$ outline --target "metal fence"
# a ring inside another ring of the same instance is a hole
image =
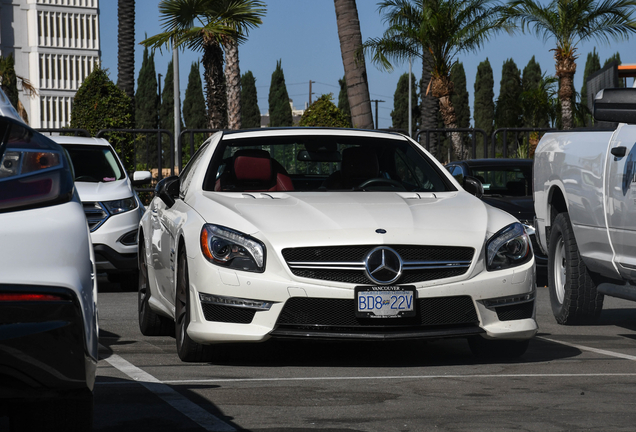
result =
[[[415,139],[419,142],[429,151],[434,152],[439,159],[445,162],[455,161],[456,156],[451,148],[450,133],[460,133],[462,137],[462,154],[468,153],[469,159],[484,158],[527,158],[531,133],[536,132],[540,136],[547,132],[557,130],[552,128],[502,128],[495,130],[490,137],[483,129],[475,128],[458,128],[454,129],[444,128],[420,130],[416,135]]]
[[[132,145],[132,155],[126,169],[131,171],[140,170],[152,171],[154,183],[169,175],[178,174],[181,167],[185,165],[201,144],[219,129],[187,129],[182,131],[178,138],[178,152],[175,152],[175,144],[173,132],[165,129],[105,129],[97,132],[96,137],[104,138],[114,144],[123,140],[128,146]],[[444,162],[449,162],[457,158],[451,148],[450,133],[459,133],[462,137],[462,154],[468,154],[468,158],[527,157],[523,150],[529,146],[531,133],[535,132],[539,134],[556,130],[547,128],[502,128],[495,130],[490,137],[482,128],[460,128],[454,129],[439,128],[419,131],[415,138],[429,151],[433,150],[438,158]],[[90,133],[84,129],[38,129],[39,133],[60,134],[90,137]],[[120,152],[121,148],[115,148]]]

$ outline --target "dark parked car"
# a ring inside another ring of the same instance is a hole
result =
[[[547,258],[541,251],[536,242],[533,222],[535,215],[533,200],[532,179],[533,159],[475,159],[473,160],[453,161],[445,166],[460,184],[464,184],[464,179],[468,176],[475,178],[482,183],[484,195],[480,198],[486,203],[510,213],[525,225],[527,232],[531,235],[537,268],[537,274],[538,284],[545,285],[547,272]]]

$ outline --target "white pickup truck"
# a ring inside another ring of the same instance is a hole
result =
[[[636,83],[633,88],[604,89],[595,98],[594,115],[597,120],[620,123],[614,131],[574,131],[549,133],[544,136],[537,147],[534,164],[534,201],[536,216],[535,224],[537,240],[541,248],[548,256],[548,280],[552,310],[559,324],[576,324],[593,322],[600,315],[605,295],[636,301]]]

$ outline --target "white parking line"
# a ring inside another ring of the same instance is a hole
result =
[[[586,351],[609,356],[614,357],[625,359],[633,361],[636,361],[636,356],[634,356],[617,352],[600,349],[595,348],[556,340],[548,338],[541,336],[536,338],[542,340],[567,346],[578,349],[582,351]]]
[[[573,373],[547,374],[542,374],[459,374],[437,375],[408,375],[386,376],[367,376],[319,377],[255,378],[207,379],[185,380],[167,380],[163,382],[166,384],[198,384],[221,383],[262,382],[280,382],[303,381],[334,381],[357,380],[397,380],[402,379],[413,380],[436,379],[466,379],[471,378],[475,379],[486,378],[548,378],[571,377],[636,377],[636,373],[603,373],[577,374]]]
[[[115,354],[111,354],[109,357],[104,359],[108,363],[125,374],[136,382],[140,384],[186,416],[198,424],[207,431],[214,432],[233,432],[237,430],[183,396],[168,385],[122,358]]]

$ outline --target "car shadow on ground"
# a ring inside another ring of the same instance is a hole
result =
[[[355,342],[271,341],[259,344],[241,345],[219,345],[213,364],[232,366],[275,367],[299,366],[304,367],[390,367],[401,368],[431,366],[459,366],[484,364],[542,362],[574,357],[582,353],[578,349],[534,338],[531,342],[527,352],[519,358],[510,360],[502,359],[484,359],[473,356],[465,339],[453,339],[430,341]]]

